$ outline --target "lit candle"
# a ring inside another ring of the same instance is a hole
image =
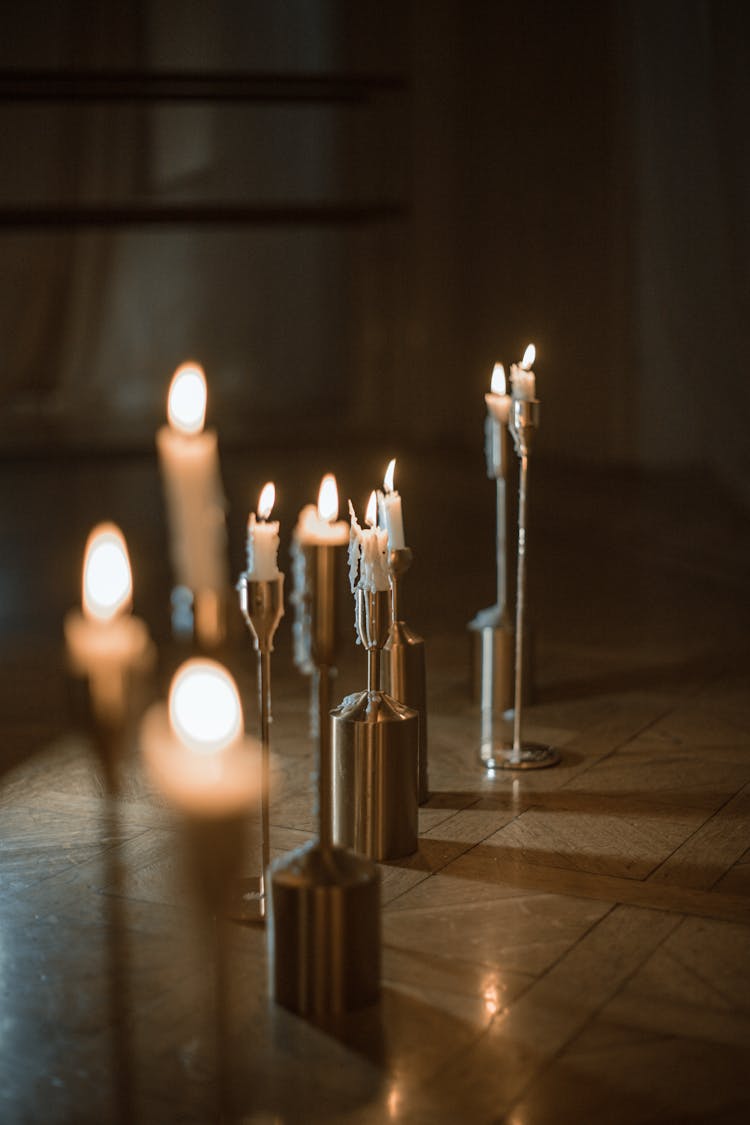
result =
[[[535,373],[531,369],[535,360],[536,353],[534,344],[528,344],[520,365],[512,364],[511,369],[511,382],[513,398],[519,400],[532,401],[536,398],[535,383]]]
[[[302,545],[322,545],[337,546],[347,542],[349,535],[349,528],[345,521],[338,521],[339,504],[337,484],[333,474],[326,474],[322,479],[319,491],[317,506],[310,504],[301,510],[294,532],[294,538]]]
[[[396,460],[394,457],[389,463],[384,476],[384,493],[378,494],[379,508],[387,533],[389,551],[405,549],[405,543],[401,496],[394,488],[394,476]]]
[[[194,363],[186,363],[177,369],[171,382],[168,397],[168,425],[161,427],[156,438],[167,504],[171,536],[172,559],[177,581],[194,592],[223,590],[227,584],[225,503],[221,484],[216,431],[204,429],[207,397],[206,379],[202,368]]]
[[[354,508],[350,500],[349,505],[351,523],[349,552],[349,574],[352,593],[358,588],[371,593],[389,590],[388,559],[388,531],[376,527],[377,513],[377,497],[374,490],[370,496],[366,511],[365,522],[368,527],[362,528],[358,522]]]
[[[491,391],[485,394],[485,401],[489,415],[502,425],[507,425],[510,411],[511,396],[506,393],[506,380],[504,368],[501,363],[495,363],[491,379]]]
[[[227,670],[215,661],[204,659],[190,659],[176,671],[170,688],[168,706],[157,704],[148,710],[141,726],[141,746],[147,770],[152,781],[169,803],[186,813],[204,817],[229,817],[239,815],[251,807],[260,794],[261,782],[259,746],[244,735],[242,709],[236,684]]]
[[[268,522],[275,500],[275,485],[269,481],[262,490],[258,503],[258,514],[250,513],[247,532],[247,579],[251,581],[269,581],[278,578],[279,521]]]
[[[119,528],[110,522],[95,527],[89,535],[85,549],[82,582],[82,612],[72,609],[64,620],[64,634],[71,669],[75,674],[89,679],[93,703],[101,717],[122,718],[126,703],[126,675],[141,663],[145,664],[152,654],[148,631],[144,622],[131,614],[132,576],[126,542]]]

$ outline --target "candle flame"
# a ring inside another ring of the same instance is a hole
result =
[[[520,366],[527,371],[531,369],[535,361],[536,355],[536,350],[534,344],[532,343],[527,346]]]
[[[506,395],[506,379],[504,367],[502,363],[496,363],[493,368],[491,380],[491,393],[499,395]]]
[[[321,519],[331,523],[338,518],[339,508],[339,502],[338,491],[335,476],[329,473],[324,476],[320,486],[317,505],[318,515]]]
[[[129,605],[132,594],[132,575],[126,542],[119,528],[114,523],[103,523],[96,526],[89,535],[85,549],[82,586],[82,601],[84,612],[89,619],[108,621],[124,611]]]
[[[192,362],[182,364],[175,372],[169,387],[167,412],[170,425],[183,434],[194,434],[202,431],[205,423],[207,396],[207,388],[205,374],[201,366]]]
[[[373,490],[370,495],[365,516],[365,521],[370,528],[375,527],[377,520],[377,496],[375,491]]]
[[[393,492],[394,488],[394,477],[396,460],[394,457],[389,463],[384,476],[384,488],[387,493]]]
[[[261,492],[258,503],[258,517],[262,520],[267,520],[271,514],[275,501],[275,486],[273,482],[266,483]]]
[[[168,706],[170,722],[174,733],[189,749],[201,753],[217,752],[228,747],[240,737],[243,727],[242,709],[236,684],[229,672],[219,663],[206,659],[190,659],[180,666],[171,683]]]

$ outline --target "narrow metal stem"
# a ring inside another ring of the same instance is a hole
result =
[[[519,502],[518,525],[518,550],[515,641],[515,680],[513,738],[513,758],[520,759],[521,747],[521,721],[523,678],[523,634],[525,599],[526,561],[526,512],[528,456],[526,452],[521,452],[520,459]]]
[[[496,536],[497,590],[497,605],[503,615],[506,611],[507,601],[507,576],[508,572],[507,541],[507,509],[506,482],[503,477],[498,477],[496,481],[496,513],[497,517]]]
[[[318,831],[320,847],[324,849],[330,849],[332,842],[332,779],[330,725],[330,717],[331,668],[325,665],[316,666],[313,677],[314,704],[317,708],[318,726],[318,760],[317,764],[318,784]]]
[[[400,620],[399,613],[399,580],[393,573],[390,575],[391,591],[391,603],[392,621],[396,622]]]
[[[261,911],[265,915],[265,886],[266,872],[270,862],[270,731],[271,709],[271,652],[258,650],[258,683],[261,751],[261,820],[262,842],[262,868],[260,877]]]
[[[379,690],[379,651],[377,647],[368,649],[368,691],[373,692]]]

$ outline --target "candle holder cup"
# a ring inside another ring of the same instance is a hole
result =
[[[332,713],[333,767],[333,831],[336,842],[379,860],[395,859],[414,853],[418,846],[418,786],[419,714],[381,690],[379,684],[379,655],[390,633],[387,591],[371,592],[356,589],[356,622],[360,640],[368,655],[368,685],[366,690],[346,697]]]
[[[419,714],[418,778],[418,800],[421,805],[429,799],[427,733],[425,650],[424,640],[410,628],[400,615],[400,584],[404,574],[410,569],[413,559],[412,551],[408,548],[389,551],[389,574],[391,586],[391,625],[384,647],[385,657],[382,668],[383,691]]]
[[[267,900],[266,887],[270,862],[270,734],[271,712],[271,656],[275,634],[284,612],[283,593],[284,577],[282,573],[273,579],[258,581],[249,578],[247,573],[242,573],[237,585],[240,610],[253,639],[257,658],[257,676],[259,731],[261,750],[261,871],[259,875],[238,880],[230,905],[229,915],[237,921],[265,923],[267,912]]]
[[[519,462],[518,548],[514,661],[513,724],[512,740],[498,742],[494,738],[491,725],[486,722],[487,716],[483,715],[482,743],[480,753],[484,765],[490,775],[497,770],[521,770],[545,768],[559,764],[560,758],[558,750],[547,745],[522,740],[521,733],[525,666],[524,627],[525,623],[527,530],[526,516],[528,483],[528,459],[539,424],[540,404],[537,399],[526,400],[513,397],[511,407],[510,428]]]
[[[321,1022],[376,1001],[379,994],[380,956],[379,872],[369,860],[334,844],[332,837],[331,808],[331,747],[330,692],[336,654],[336,571],[344,555],[340,545],[301,543],[295,538],[293,545],[295,663],[300,670],[312,677],[311,708],[316,747],[318,838],[273,863],[270,876],[271,900],[269,943],[274,998],[282,1007]]]

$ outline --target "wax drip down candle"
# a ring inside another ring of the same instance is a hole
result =
[[[366,511],[364,529],[359,523],[351,500],[349,500],[349,508],[351,525],[349,549],[349,574],[352,593],[358,588],[370,593],[380,592],[389,590],[388,562],[387,558],[388,546],[388,531],[377,526],[377,495],[374,490],[370,496]]]
[[[269,481],[264,487],[259,498],[257,515],[253,512],[249,514],[247,533],[247,580],[252,581],[269,581],[278,577],[279,521],[268,522],[275,502],[275,485]]]

